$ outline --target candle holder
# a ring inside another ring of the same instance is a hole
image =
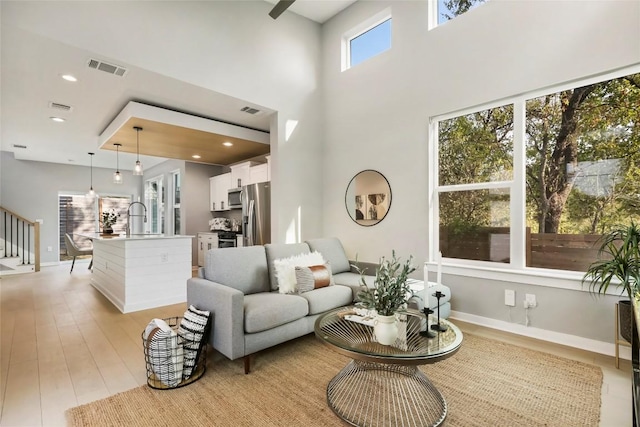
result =
[[[430,331],[429,320],[429,315],[434,313],[434,311],[429,308],[425,306],[423,309],[426,319],[426,328],[424,331],[420,331],[420,335],[424,337],[431,338],[437,337],[436,336],[436,334]]]
[[[445,296],[441,291],[437,291],[432,295],[437,298],[437,305],[438,303],[437,312],[437,324],[435,324],[431,325],[431,329],[436,331],[439,332],[444,332],[448,330],[447,326],[441,324],[440,321],[440,299]]]

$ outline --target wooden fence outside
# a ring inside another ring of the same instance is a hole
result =
[[[591,263],[597,259],[600,235],[582,234],[573,234],[531,233],[527,227],[526,244],[526,266],[533,267],[578,271],[585,271]],[[509,238],[510,229],[506,227],[487,227],[476,229],[470,232],[456,233],[450,233],[446,227],[440,227],[440,246],[443,256],[453,258],[509,263]]]

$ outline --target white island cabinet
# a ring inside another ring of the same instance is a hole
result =
[[[93,240],[93,271],[91,284],[116,306],[122,313],[126,313],[185,302],[186,298],[186,282],[192,275],[192,236],[137,235],[129,236],[106,237],[94,234],[84,236]]]

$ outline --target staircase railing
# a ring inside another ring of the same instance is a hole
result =
[[[22,265],[33,265],[36,272],[40,271],[40,223],[29,220],[5,208],[0,206],[0,230],[1,236],[4,242],[4,257],[20,257],[22,261]]]

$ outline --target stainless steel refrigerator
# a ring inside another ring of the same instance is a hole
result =
[[[242,187],[241,197],[242,203],[243,246],[262,245],[271,242],[270,224],[271,220],[270,197],[270,182],[263,182]]]

